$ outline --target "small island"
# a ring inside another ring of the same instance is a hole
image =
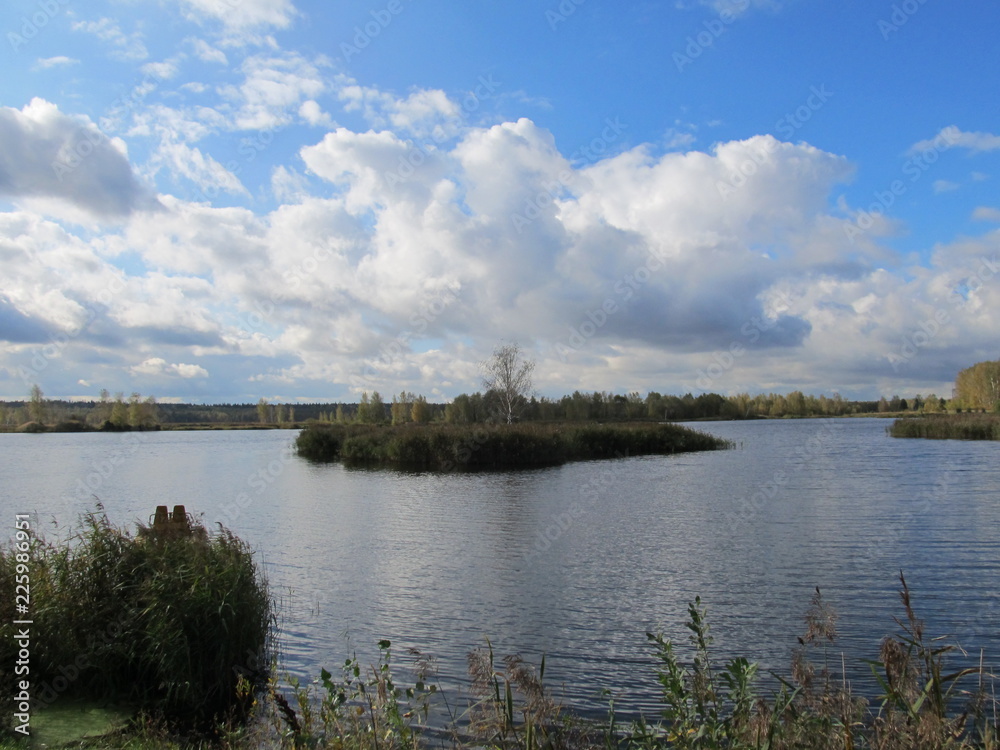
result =
[[[348,464],[439,471],[532,468],[561,465],[565,462],[724,449],[730,446],[727,441],[676,424],[637,423],[597,424],[561,423],[451,425],[445,424],[376,425],[323,423],[307,424],[295,442],[300,455],[316,461],[342,461]]]

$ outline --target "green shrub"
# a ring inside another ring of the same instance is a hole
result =
[[[339,458],[342,444],[346,432],[343,426],[323,423],[311,423],[301,431],[296,440],[296,446],[300,455],[307,458],[318,460],[334,460]]]

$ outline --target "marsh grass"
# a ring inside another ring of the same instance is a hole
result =
[[[36,537],[31,544],[32,642],[32,681],[36,709],[63,699],[84,698],[117,704],[178,727],[202,730],[222,720],[246,718],[253,703],[253,687],[264,684],[270,665],[275,622],[272,602],[265,579],[247,545],[223,527],[213,536],[197,524],[189,534],[164,538],[142,527],[136,536],[112,524],[100,509],[83,517],[80,530],[65,544],[55,545]],[[4,665],[12,663],[11,617],[5,612],[0,627],[0,657]],[[13,589],[13,556],[9,549],[0,549],[0,578]]]
[[[888,431],[892,437],[905,438],[952,439],[967,440],[1000,440],[1000,415],[990,414],[949,414],[899,419],[894,422]]]
[[[512,425],[414,425],[384,426],[311,423],[302,430],[296,442],[299,455],[318,461],[340,460],[350,464],[384,465],[427,470],[532,468],[557,465],[573,461],[718,449],[728,447],[726,441],[675,424],[630,423],[581,425],[572,423],[527,423]]]

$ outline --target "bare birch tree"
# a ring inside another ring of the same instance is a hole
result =
[[[492,392],[498,402],[497,417],[509,424],[518,416],[526,401],[533,393],[532,375],[535,367],[534,361],[524,358],[517,342],[509,344],[499,345],[495,348],[491,357],[483,361],[480,366],[483,373],[482,383],[486,393]]]

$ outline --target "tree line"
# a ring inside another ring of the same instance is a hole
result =
[[[33,386],[27,401],[0,403],[0,429],[32,424],[81,424],[93,429],[154,429],[160,425],[215,424],[290,426],[310,421],[338,423],[393,424],[440,422],[459,424],[523,421],[587,421],[737,419],[800,417],[834,417],[870,414],[909,413],[934,413],[950,411],[1000,411],[1000,361],[980,362],[958,373],[954,394],[950,400],[934,394],[907,399],[897,396],[871,401],[843,399],[840,395],[807,395],[802,392],[723,395],[715,393],[672,395],[651,391],[647,393],[577,392],[555,399],[535,396],[531,382],[533,363],[524,361],[516,344],[498,347],[483,364],[483,391],[458,395],[449,403],[430,403],[425,396],[403,391],[386,401],[379,392],[363,393],[358,403],[272,403],[263,397],[255,404],[159,404],[156,397],[101,391],[98,399],[90,402],[47,400],[38,384]]]
[[[847,400],[837,395],[807,395],[797,391],[787,394],[741,394],[726,396],[717,393],[670,395],[652,391],[648,393],[576,392],[557,399],[533,396],[508,399],[491,390],[461,394],[448,403],[432,403],[424,396],[405,391],[385,399],[379,392],[363,393],[358,402],[297,403],[287,404],[260,399],[257,403],[191,404],[158,403],[153,396],[102,393],[95,401],[46,400],[39,390],[37,397],[19,402],[0,403],[0,427],[15,428],[32,421],[52,425],[76,422],[93,429],[142,429],[189,424],[228,424],[248,426],[290,426],[312,421],[336,423],[397,424],[440,422],[468,424],[507,420],[508,410],[520,421],[668,421],[710,419],[746,419],[796,417],[830,417],[884,413],[927,413],[979,407],[966,406],[967,396],[948,401],[933,395],[905,399],[895,396],[874,401]]]

